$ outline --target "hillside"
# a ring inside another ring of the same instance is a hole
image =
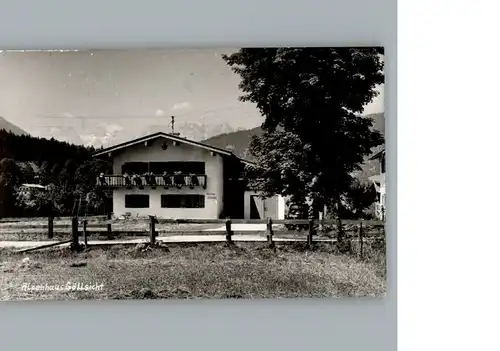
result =
[[[203,141],[205,143],[217,147],[230,149],[236,156],[250,161],[254,161],[254,157],[250,154],[248,149],[252,136],[257,135],[261,135],[264,131],[259,127],[247,130],[242,130],[230,133],[221,134]],[[362,167],[362,171],[357,173],[357,177],[361,180],[367,181],[369,177],[377,173],[377,161],[367,161]],[[385,120],[384,113],[379,113],[367,115],[374,120],[374,129],[379,130],[383,135],[385,132]],[[384,146],[380,146],[374,150],[374,153],[379,151]]]
[[[249,147],[251,139],[254,135],[261,135],[264,131],[259,127],[247,130],[241,130],[234,132],[221,134],[205,140],[204,139],[203,143],[220,148],[227,149],[233,152],[236,156],[253,162],[254,158],[249,152]]]
[[[8,132],[10,132],[17,135],[27,135],[29,134],[17,126],[8,121],[2,117],[0,115],[0,130],[4,129],[5,130]]]

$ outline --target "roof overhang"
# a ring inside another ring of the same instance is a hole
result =
[[[380,151],[375,154],[369,158],[369,160],[373,160],[378,159],[384,156],[385,154],[385,149],[384,149]]]
[[[100,150],[91,156],[96,157],[108,154],[131,147],[136,145],[142,143],[160,138],[163,138],[182,143],[205,149],[214,153],[223,155],[233,157],[237,159],[241,162],[246,165],[254,166],[255,163],[242,159],[238,157],[231,152],[227,150],[219,148],[206,144],[163,132],[159,132],[152,134],[122,143]]]
[[[93,154],[93,157],[101,156],[107,154],[131,147],[141,143],[160,138],[163,138],[205,149],[215,153],[224,155],[229,156],[233,155],[230,151],[222,149],[198,142],[163,132],[160,132],[152,134],[146,136],[135,139],[101,150]]]
[[[375,182],[381,184],[385,184],[386,176],[385,178],[385,173],[381,174],[374,175],[370,177],[369,178],[370,181]]]
[[[239,158],[238,159],[244,164],[250,166],[256,166],[256,163],[246,160]]]

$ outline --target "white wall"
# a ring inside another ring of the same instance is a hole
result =
[[[223,192],[223,168],[222,157],[218,155],[212,156],[209,150],[185,144],[174,146],[171,140],[160,138],[147,148],[143,143],[113,153],[113,174],[121,174],[122,165],[127,162],[155,162],[178,161],[205,161],[205,172],[207,176],[207,190],[197,186],[193,189],[186,187],[179,189],[173,188],[165,189],[159,186],[154,190],[146,186],[142,190],[137,188],[129,189],[122,188],[113,191],[113,211],[115,216],[120,216],[128,212],[135,216],[155,215],[160,218],[217,219],[223,208],[222,196]],[[161,194],[205,194],[205,208],[161,208]],[[150,194],[150,208],[139,209],[133,208],[125,208],[125,194]],[[169,147],[164,151],[161,146],[165,140]]]
[[[268,206],[268,211],[266,212],[265,217],[270,217],[273,219],[284,219],[285,215],[285,201],[283,197],[279,195],[276,195],[271,198],[265,199],[267,208]],[[257,195],[260,193],[253,191],[245,191],[244,196],[244,219],[250,219],[251,199],[251,195]],[[269,208],[274,205],[277,208]]]
[[[278,218],[276,219],[285,219],[286,206],[285,199],[284,197],[280,196],[278,196]]]
[[[383,220],[386,215],[386,190],[385,177],[385,173],[384,176],[382,184],[381,182],[380,191],[380,206],[382,207],[383,211],[381,218]]]

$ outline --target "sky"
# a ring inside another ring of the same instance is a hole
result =
[[[261,124],[263,119],[253,104],[238,102],[241,92],[238,88],[240,79],[221,58],[221,54],[234,52],[238,49],[169,50],[148,50],[40,52],[0,52],[0,116],[17,125],[32,135],[48,137],[56,128],[69,126],[80,136],[87,134],[97,135],[101,132],[131,134],[144,127],[156,125],[168,125],[171,115],[175,115],[177,123],[195,123],[209,125],[227,124],[233,128],[252,128]],[[365,108],[365,113],[383,112],[383,88],[381,94]]]

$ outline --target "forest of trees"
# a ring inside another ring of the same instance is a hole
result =
[[[110,162],[92,158],[92,153],[96,151],[94,148],[71,144],[51,139],[38,138],[26,135],[17,135],[0,129],[0,217],[14,217],[45,216],[51,213],[56,216],[72,214],[74,200],[80,198],[89,199],[89,214],[102,214],[106,212],[104,196],[95,186],[95,178],[101,172],[107,172],[111,166]],[[33,189],[28,190],[20,185],[26,183],[33,183],[47,186],[47,191]]]

